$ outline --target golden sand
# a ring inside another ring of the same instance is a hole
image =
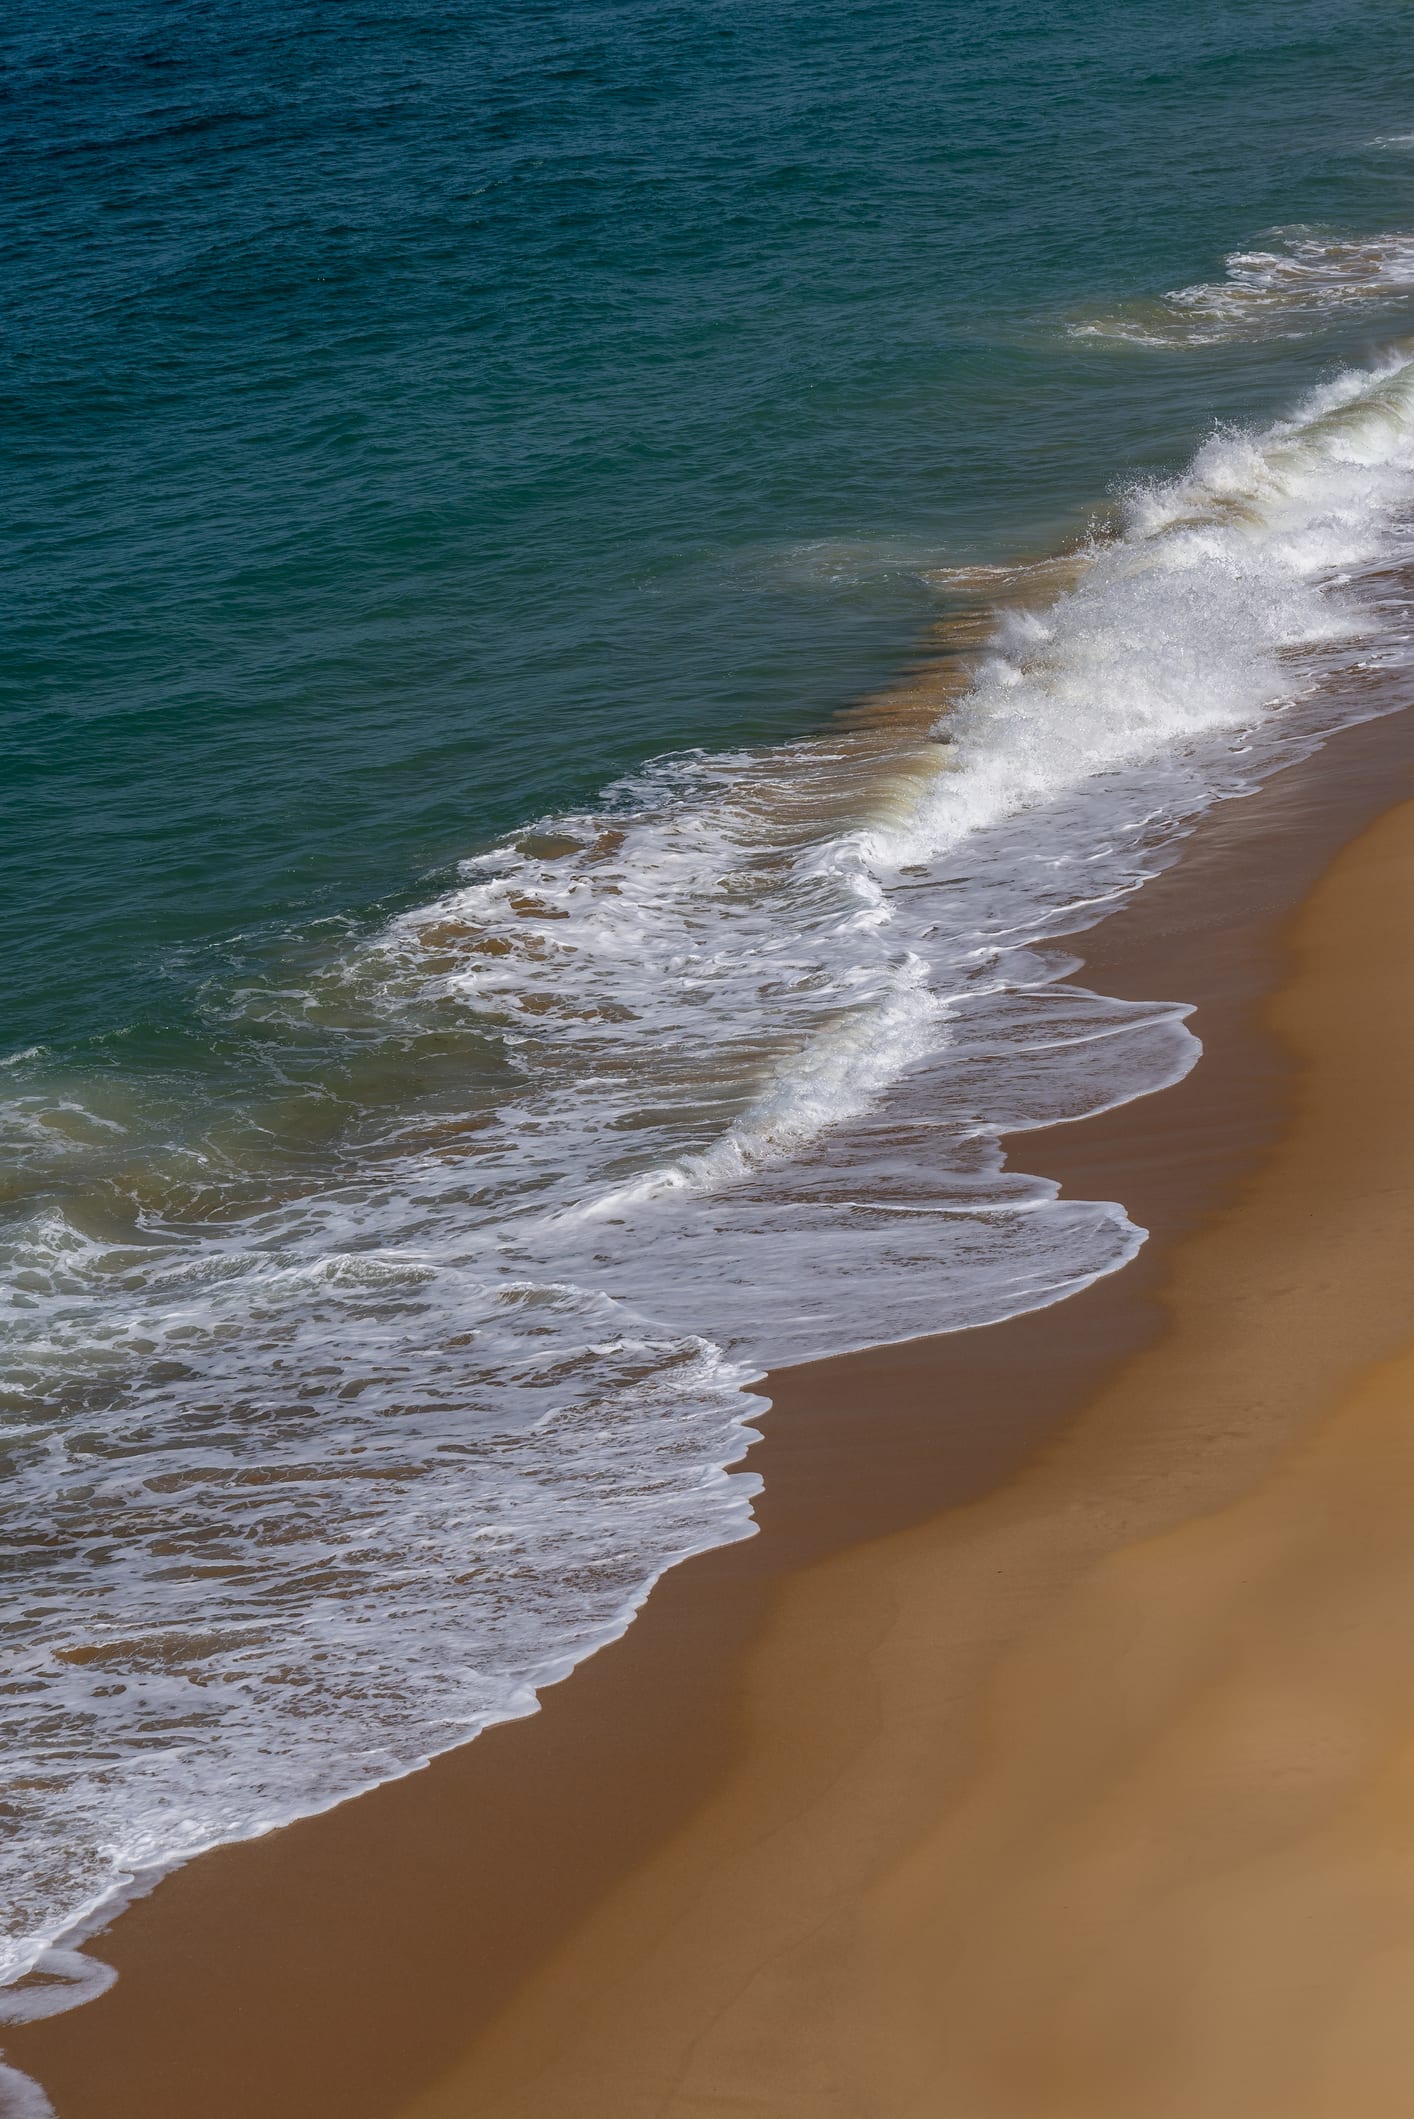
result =
[[[1340,849],[1411,782],[1414,721],[1395,711],[1203,820],[1176,865],[1083,939],[1085,983],[1126,997],[1192,1000],[1206,1058],[1171,1091],[1011,1143],[1012,1159],[1081,1197],[1122,1199],[1154,1235],[1132,1266],[1050,1311],[776,1374],[760,1445],[762,1535],[673,1569],[625,1636],[545,1693],[540,1710],[332,1811],[186,1864],[94,1940],[119,1979],[89,2006],[3,2030],[6,2059],[40,2081],[63,2119],[507,2119],[717,2115],[1173,2115],[1381,2113],[1405,2093],[1400,1728],[1410,1650],[1400,1443],[1414,1119],[1410,1106],[1411,823],[1396,817],[1353,846],[1292,932],[1288,917]],[[1293,967],[1297,972],[1262,1030],[1257,1010]]]
[[[1232,1210],[1177,1250],[1165,1294],[1171,1327],[1157,1347],[1128,1362],[1074,1426],[993,1496],[794,1575],[748,1655],[746,1735],[710,1798],[606,1895],[438,2084],[403,2108],[406,2119],[1033,2119],[1383,2119],[1414,2107],[1414,1191],[1414,804],[1395,809],[1340,858],[1294,931],[1295,976],[1275,1005],[1276,1026],[1303,1062],[1294,1122]]]

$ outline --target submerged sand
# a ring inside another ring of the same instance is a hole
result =
[[[1088,977],[1109,991],[1194,997],[1208,1056],[1184,1085],[1123,1112],[1017,1144],[1016,1159],[1093,1196],[1122,1197],[1155,1236],[1135,1266],[1053,1312],[775,1378],[760,1538],[679,1568],[626,1637],[547,1696],[544,1711],[328,1816],[190,1864],[94,1945],[121,1979],[91,2007],[3,2035],[8,2057],[41,2079],[66,2119],[681,2119],[913,2119],[1384,2119],[1414,2089],[1414,1354],[1414,944],[1414,806],[1393,810],[1345,851],[1275,948],[1273,922],[1356,825],[1406,784],[1413,738],[1404,718],[1360,731],[1204,827],[1181,865],[1087,943]],[[1286,973],[1260,1025],[1261,988]]]

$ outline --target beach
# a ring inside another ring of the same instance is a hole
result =
[[[808,1573],[783,1598],[748,1664],[746,1758],[689,1828],[623,1886],[445,2082],[407,2108],[423,2119],[482,2111],[1095,2114],[1393,2114],[1406,2108],[1414,2070],[1407,1992],[1414,1943],[1410,1510],[1414,1425],[1407,1258],[1414,1213],[1414,1143],[1397,1123],[1414,1051],[1414,1014],[1387,982],[1414,912],[1414,809],[1393,812],[1335,866],[1292,933],[1293,977],[1271,1018],[1302,1062],[1291,1128],[1226,1217],[1181,1251],[1165,1293],[1167,1331],[1090,1403],[1074,1428],[991,1500]]]
[[[0,1129],[0,2119],[914,2119],[1357,2119],[1403,2097],[1404,1367],[1414,546],[1414,159],[1407,22],[1379,0],[1161,8],[629,0],[331,10],[311,0],[36,0],[8,43],[0,408],[8,465]]]
[[[1406,716],[1365,725],[1203,823],[1180,863],[1086,941],[1087,973],[1103,991],[1188,992],[1206,1056],[1177,1088],[1020,1143],[1027,1163],[1090,1189],[1114,1177],[1153,1233],[1137,1263],[1063,1305],[985,1330],[881,1350],[771,1380],[758,1537],[676,1569],[626,1636],[545,1695],[541,1711],[353,1804],[181,1869],[91,1946],[120,1976],[94,2004],[6,2034],[6,2057],[38,2078],[65,2119],[346,2115],[836,2113],[1393,2114],[1414,2077],[1401,1982],[1414,1927],[1403,1761],[1411,1738],[1407,1241],[1414,1200],[1414,1137],[1405,1106],[1414,1016],[1402,990],[1414,896],[1414,829]]]

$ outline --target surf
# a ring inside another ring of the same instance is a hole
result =
[[[143,1875],[373,1786],[535,1703],[536,1691],[625,1627],[662,1570],[703,1547],[751,1534],[751,1388],[768,1366],[921,1333],[964,1329],[1058,1301],[1131,1259],[1144,1237],[1119,1202],[1062,1198],[1009,1138],[1162,1089],[1198,1057],[1183,996],[1124,1003],[1084,989],[1068,942],[1173,858],[1191,821],[1388,700],[1366,678],[1407,661],[1408,508],[1414,499],[1414,364],[1399,352],[1328,381],[1267,428],[1216,432],[1178,477],[1133,486],[1111,531],[1041,565],[1001,570],[990,617],[946,620],[912,680],[805,739],[667,756],[467,857],[453,887],[362,935],[306,938],[287,962],[207,991],[225,1036],[262,1039],[284,1091],[203,1135],[36,1050],[11,1056],[8,1119],[37,1161],[36,1202],[11,1242],[12,1529],[27,1570],[0,1730],[25,1794],[3,1873],[12,1978]],[[310,1126],[309,1039],[365,1086],[337,1134]]]

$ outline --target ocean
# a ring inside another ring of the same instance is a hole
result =
[[[53,2007],[85,1927],[176,1860],[337,1802],[511,1716],[626,1624],[665,1567],[751,1530],[753,1386],[771,1365],[1042,1308],[1126,1263],[1144,1239],[1120,1202],[1068,1198],[1026,1167],[1024,1131],[1163,1088],[1199,1058],[1181,993],[1121,1004],[1078,983],[1073,937],[1178,855],[1190,821],[1387,702],[1411,651],[1406,565],[1414,556],[1414,65],[1400,1],[823,5],[281,0],[37,0],[4,36],[5,552],[3,1175],[6,1653],[0,1974],[51,1973],[4,2009]]]

